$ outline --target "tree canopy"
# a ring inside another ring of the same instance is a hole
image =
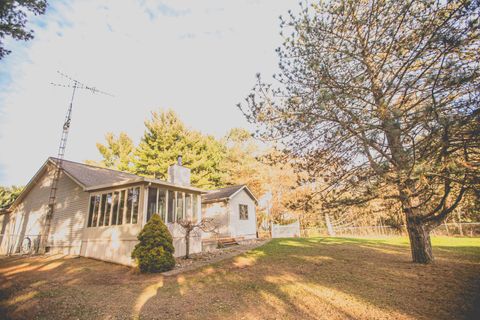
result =
[[[113,168],[122,171],[133,171],[133,155],[135,148],[134,144],[130,137],[125,132],[121,132],[117,137],[112,133],[105,134],[106,144],[97,143],[97,148],[103,158],[100,162],[96,161],[88,160],[87,163],[109,168]]]
[[[15,186],[8,187],[4,187],[0,186],[0,209],[8,208],[15,200],[20,194],[23,190],[23,187]]]
[[[260,125],[260,134],[263,138],[278,140],[296,157],[304,159],[311,172],[322,173],[321,180],[329,184],[324,193],[342,190],[345,197],[337,196],[334,200],[342,200],[346,204],[360,204],[386,195],[395,199],[405,214],[414,262],[428,263],[433,260],[429,232],[438,225],[458,206],[467,190],[479,188],[479,87],[479,3],[472,1],[365,1],[338,0],[318,3],[302,7],[299,14],[290,13],[288,20],[282,20],[281,25],[285,40],[278,50],[281,72],[275,76],[276,85],[260,81],[241,107],[249,120]]]
[[[16,40],[23,40],[25,41],[33,39],[33,30],[28,30],[26,27],[28,11],[36,15],[44,14],[47,6],[47,0],[26,0],[22,1],[12,0],[2,0],[0,3],[0,60],[12,51],[10,51],[4,47],[3,39],[8,36]]]
[[[219,168],[221,162],[225,155],[225,148],[213,137],[208,135],[204,135],[197,131],[188,129],[172,110],[162,112],[152,112],[152,119],[145,122],[146,131],[134,153],[134,172],[138,174],[153,176],[163,179],[167,179],[167,172],[168,166],[176,162],[178,155],[182,156],[183,164],[191,169],[191,176],[192,184],[198,187],[205,188],[211,188],[223,186],[222,174]]]

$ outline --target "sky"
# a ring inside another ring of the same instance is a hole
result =
[[[69,84],[56,71],[60,71],[90,86],[111,93],[114,97],[82,91],[77,92],[74,100],[72,120],[65,159],[82,162],[88,159],[100,160],[95,143],[103,142],[106,132],[126,132],[135,142],[139,141],[144,131],[144,121],[150,118],[151,111],[172,108],[189,127],[220,138],[233,126],[253,130],[236,106],[248,95],[255,83],[255,74],[260,72],[266,80],[277,71],[278,59],[275,50],[281,43],[279,17],[298,7],[298,1],[282,0],[179,0],[157,1],[150,0],[94,1],[85,0],[65,1],[50,1],[45,15],[31,17],[29,27],[35,31],[35,38],[28,42],[19,42],[6,38],[5,45],[12,53],[0,61],[0,185],[25,185],[49,156],[56,156],[65,114],[72,94],[71,89],[51,85],[51,83]]]

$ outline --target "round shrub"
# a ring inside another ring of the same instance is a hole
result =
[[[132,253],[132,258],[136,260],[138,266],[141,272],[162,272],[170,270],[175,266],[175,260],[173,256],[174,251],[173,240],[171,235],[168,229],[159,216],[154,214],[144,227],[138,236],[139,242],[135,247]]]

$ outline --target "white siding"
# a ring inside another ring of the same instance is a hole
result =
[[[47,244],[54,253],[58,251],[68,254],[79,254],[80,250],[81,240],[88,202],[88,194],[82,190],[82,188],[68,177],[62,173],[59,180],[56,203],[51,226],[49,240]],[[2,226],[2,230],[5,230],[6,235],[2,238],[0,253],[6,254],[5,248],[10,241],[10,248],[17,249],[19,240],[27,236],[36,240],[43,230],[46,215],[48,208],[48,202],[53,171],[49,170],[44,173],[37,181],[25,197],[9,216],[4,218],[4,222],[9,222]]]
[[[229,211],[228,213],[229,207],[227,202],[221,201],[222,202],[217,202],[203,205],[202,212],[203,210],[202,216],[205,218],[212,218],[215,225],[217,226],[216,233],[204,233],[201,238],[210,238],[218,236],[219,237],[231,237],[231,231],[229,227]]]
[[[255,203],[245,190],[243,190],[238,193],[229,201],[230,211],[229,227],[230,229],[231,237],[249,239],[256,238],[256,207]],[[248,206],[248,220],[240,220],[239,215],[239,204],[243,204]]]

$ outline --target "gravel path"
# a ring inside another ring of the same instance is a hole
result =
[[[169,276],[177,275],[181,273],[197,269],[212,263],[215,263],[241,254],[245,252],[256,248],[265,244],[271,240],[269,239],[264,239],[260,240],[254,240],[248,243],[242,244],[220,249],[215,249],[209,252],[204,252],[196,254],[192,254],[189,259],[179,258],[176,259],[176,265],[174,269],[166,272],[162,273],[162,275]]]

